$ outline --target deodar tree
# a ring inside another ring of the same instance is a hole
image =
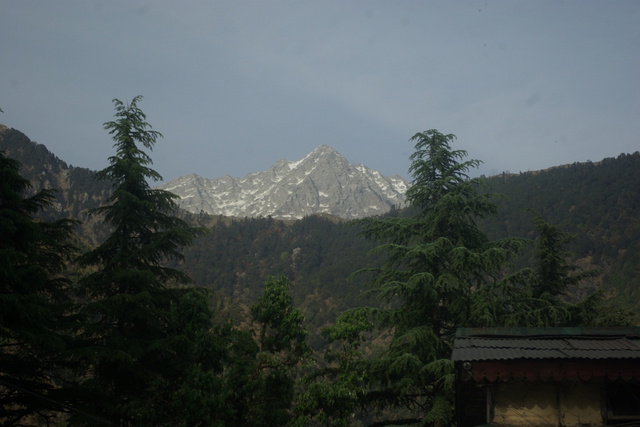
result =
[[[414,213],[412,217],[373,218],[360,220],[365,236],[381,243],[377,250],[387,255],[387,262],[375,272],[371,292],[381,300],[381,306],[361,309],[379,330],[391,331],[391,339],[385,351],[377,357],[362,362],[367,373],[369,390],[360,403],[381,413],[380,424],[447,424],[452,418],[453,369],[450,357],[452,340],[457,327],[481,323],[481,319],[474,319],[475,294],[484,288],[496,286],[504,268],[525,243],[522,239],[489,240],[476,224],[476,220],[496,214],[493,195],[482,191],[482,181],[476,178],[469,179],[468,171],[479,164],[476,160],[463,160],[468,153],[450,148],[456,136],[443,134],[434,129],[412,136],[416,150],[411,157],[412,186],[406,195]]]
[[[152,130],[138,104],[142,97],[137,96],[128,104],[115,100],[116,119],[105,123],[104,127],[113,137],[116,154],[109,158],[110,165],[98,173],[98,177],[114,184],[109,204],[96,210],[112,228],[110,236],[100,245],[83,256],[80,261],[94,271],[81,281],[82,296],[86,301],[83,312],[88,320],[82,338],[86,341],[83,355],[90,368],[90,374],[81,384],[87,410],[119,425],[158,425],[157,416],[166,405],[158,388],[158,383],[177,388],[189,368],[181,362],[190,358],[180,354],[174,340],[184,338],[172,323],[175,319],[175,309],[189,290],[172,285],[188,282],[188,278],[180,271],[164,266],[165,261],[173,258],[182,259],[180,249],[191,242],[201,231],[188,225],[176,216],[175,194],[150,187],[149,180],[160,180],[160,175],[148,166],[153,162],[143,149],[151,150],[161,134]]]

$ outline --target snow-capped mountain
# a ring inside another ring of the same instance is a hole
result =
[[[353,165],[334,149],[326,145],[321,145],[300,161],[280,160],[267,171],[252,173],[240,178],[226,176],[216,179],[209,179],[193,174],[177,178],[158,187],[172,192],[180,197],[180,207],[194,213],[205,212],[210,214],[240,217],[270,216],[281,219],[298,219],[311,214],[326,213],[349,219],[359,218],[385,213],[394,205],[403,205],[409,183],[398,175],[387,177],[363,165]]]

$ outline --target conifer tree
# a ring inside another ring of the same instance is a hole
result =
[[[151,150],[161,134],[153,130],[146,120],[146,116],[138,106],[141,97],[137,96],[128,104],[114,100],[116,120],[104,123],[104,127],[113,137],[116,154],[109,158],[110,165],[98,173],[98,177],[112,183],[114,189],[108,204],[96,210],[112,228],[110,236],[99,246],[81,257],[83,264],[96,270],[82,280],[81,285],[87,303],[83,310],[90,322],[85,326],[83,337],[86,341],[85,356],[91,364],[92,375],[81,384],[89,411],[120,425],[143,425],[154,423],[153,409],[158,402],[149,390],[171,372],[175,362],[166,353],[171,350],[166,344],[175,325],[171,325],[172,309],[187,291],[170,285],[188,282],[188,277],[179,271],[162,265],[166,260],[182,258],[181,247],[189,244],[201,231],[188,225],[177,216],[176,196],[169,192],[151,188],[149,181],[160,180],[162,176],[148,166],[153,162],[143,149]]]
[[[537,236],[534,242],[534,253],[533,266],[519,270],[504,277],[491,285],[480,288],[472,294],[470,305],[471,316],[467,326],[543,327],[592,326],[626,326],[632,324],[635,314],[606,298],[601,290],[581,289],[582,282],[598,276],[599,270],[583,270],[568,261],[571,255],[565,247],[573,240],[574,236],[547,222],[540,215],[536,215],[534,223]]]
[[[43,189],[30,196],[26,195],[32,185],[20,175],[20,163],[5,156],[4,151],[0,153],[0,425],[22,425],[25,416],[45,415],[65,409],[64,400],[59,393],[62,384],[56,374],[67,366],[62,356],[69,345],[74,323],[69,288],[70,283],[61,274],[74,249],[71,243],[74,222],[70,220],[60,220],[53,222],[39,221],[33,218],[39,211],[51,205],[54,199],[54,192],[50,189]]]
[[[537,215],[534,220],[537,233],[535,252],[537,279],[534,286],[534,297],[540,297],[546,294],[556,296],[563,296],[569,287],[573,286],[588,278],[593,277],[599,272],[595,270],[579,271],[578,266],[569,264],[567,260],[570,254],[565,247],[576,237],[543,220],[542,216]]]
[[[494,215],[497,209],[492,195],[481,191],[482,180],[468,177],[467,172],[479,164],[477,160],[463,161],[467,154],[464,150],[453,150],[450,145],[456,136],[442,134],[436,130],[429,130],[412,136],[416,150],[411,157],[412,186],[407,193],[407,198],[415,213],[412,217],[373,218],[361,220],[365,236],[382,243],[376,250],[387,255],[387,263],[375,273],[372,293],[380,298],[383,306],[362,309],[379,329],[391,331],[392,338],[385,352],[374,359],[362,362],[367,373],[369,391],[362,401],[364,405],[384,411],[394,409],[399,415],[388,424],[447,424],[452,418],[453,369],[449,359],[455,328],[481,322],[472,309],[475,294],[482,289],[494,286],[501,275],[502,270],[525,243],[520,239],[489,240],[476,224],[476,220]]]

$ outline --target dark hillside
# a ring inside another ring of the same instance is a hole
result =
[[[262,285],[266,277],[284,275],[288,277],[292,284],[291,292],[297,305],[303,309],[307,323],[312,331],[312,346],[319,346],[319,329],[332,323],[338,313],[359,304],[358,296],[364,289],[364,277],[348,279],[356,269],[372,266],[377,260],[366,254],[374,245],[359,236],[358,228],[323,217],[311,216],[291,223],[266,218],[220,221],[211,227],[211,233],[198,239],[194,245],[184,250],[185,262],[179,267],[192,277],[196,283],[218,290],[247,306],[255,302],[262,291]]]
[[[97,207],[104,203],[110,193],[110,185],[106,182],[101,182],[94,179],[95,172],[85,168],[69,166],[48,150],[46,146],[32,141],[20,131],[0,126],[0,148],[10,157],[20,161],[22,165],[21,174],[32,182],[34,192],[42,188],[51,188],[56,190],[54,206],[43,214],[47,220],[66,218],[78,219],[84,222],[80,231],[88,243],[95,244],[105,232],[99,221],[86,215],[87,211]]]
[[[532,215],[528,208],[538,212],[552,223],[577,236],[570,249],[583,267],[597,267],[602,269],[601,285],[622,301],[640,308],[640,152],[630,154],[622,154],[616,158],[608,158],[596,163],[576,163],[541,171],[516,174],[504,174],[487,179],[488,191],[505,195],[499,202],[500,209],[498,217],[492,222],[484,224],[491,237],[522,236],[533,238]]]

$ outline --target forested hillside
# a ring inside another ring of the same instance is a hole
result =
[[[292,282],[291,292],[297,305],[301,307],[312,330],[312,346],[317,347],[321,346],[319,329],[334,322],[337,313],[357,305],[358,295],[364,290],[365,276],[349,278],[357,269],[378,265],[380,258],[369,254],[374,244],[359,235],[360,227],[328,217],[312,216],[298,221],[286,222],[265,218],[218,221],[210,228],[210,233],[200,237],[184,251],[185,259],[182,265],[174,264],[192,277],[196,283],[220,291],[245,305],[251,304],[262,291],[262,284],[267,276],[286,275]],[[192,216],[193,223],[199,222]]]
[[[269,218],[239,219],[185,213],[181,215],[192,224],[210,226],[210,233],[197,239],[193,245],[184,249],[185,260],[179,267],[191,276],[197,284],[215,289],[246,306],[256,300],[266,276],[283,274],[291,279],[294,299],[304,310],[316,341],[320,340],[319,328],[333,321],[337,312],[362,303],[357,299],[366,281],[364,277],[349,278],[357,269],[377,266],[383,258],[367,254],[375,245],[362,237],[358,226],[330,216],[311,216],[298,221],[282,221]],[[640,307],[640,186],[640,153],[636,152],[592,163],[576,163],[539,171],[514,174],[505,173],[486,178],[486,191],[504,195],[496,200],[500,210],[495,218],[481,220],[479,224],[491,238],[516,237],[535,238],[532,209],[552,223],[577,236],[568,249],[574,254],[574,261],[584,268],[600,268],[603,274],[591,281],[590,286],[600,286],[623,304]],[[0,148],[23,163],[23,173],[37,188],[48,187],[58,189],[54,206],[46,215],[50,218],[75,218],[87,222],[81,229],[86,241],[97,242],[106,232],[103,225],[86,215],[86,211],[99,205],[108,195],[108,184],[93,178],[94,172],[84,168],[71,167],[48,151],[44,145],[31,142],[25,135],[15,129],[5,129],[0,136]],[[520,265],[530,265],[532,253],[529,249],[520,261]],[[394,210],[386,216],[409,215],[404,211]]]
[[[577,263],[584,267],[596,267],[602,269],[602,274],[595,283],[601,286],[622,303],[640,308],[640,204],[640,152],[621,154],[616,158],[607,158],[599,162],[576,163],[552,168],[542,171],[514,174],[504,174],[486,179],[488,191],[505,195],[498,203],[499,212],[495,220],[483,221],[482,225],[491,237],[518,236],[534,238],[531,209],[576,237],[569,247]]]
[[[581,296],[599,287],[621,304],[634,308],[640,307],[640,215],[640,152],[603,160],[597,163],[574,164],[542,171],[517,174],[504,174],[486,179],[486,191],[503,195],[496,200],[499,208],[497,217],[480,221],[480,226],[491,238],[524,237],[532,242],[514,267],[531,266],[535,236],[534,215],[538,213],[563,230],[576,235],[568,248],[574,255],[571,261],[585,269],[599,269],[602,273],[585,283],[582,288],[572,290]],[[296,301],[304,310],[312,331],[319,332],[319,328],[333,321],[337,312],[363,303],[357,297],[365,287],[364,277],[348,278],[358,268],[378,266],[382,259],[367,254],[374,246],[372,242],[364,239],[359,226],[327,217],[314,217],[288,223],[267,218],[219,221],[211,229],[211,234],[199,238],[193,246],[186,249],[184,268],[197,283],[217,289],[248,305],[261,290],[261,281],[268,275],[286,275],[294,284],[292,291]],[[404,211],[394,211],[388,215],[409,215]]]

